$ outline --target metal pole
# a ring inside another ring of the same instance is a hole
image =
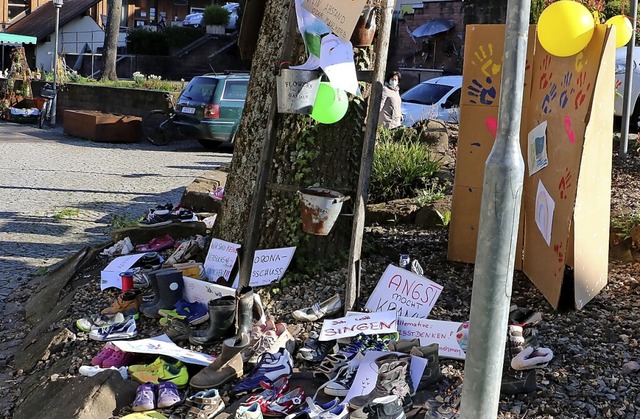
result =
[[[531,0],[508,0],[507,14],[497,137],[485,165],[483,190],[470,315],[469,338],[469,350],[466,357],[460,419],[493,419],[497,417],[511,294],[524,174],[524,164],[519,142]]]
[[[56,5],[55,10],[55,28],[54,51],[53,80],[53,89],[55,93],[52,102],[50,121],[51,125],[55,125],[56,123],[57,94],[57,86],[58,48],[59,21],[60,7]]]
[[[636,29],[637,24],[636,20],[638,4],[638,0],[633,0],[631,3],[631,11],[630,11],[633,30],[631,39],[627,45],[625,79],[625,83],[623,95],[623,108],[621,126],[621,132],[619,150],[619,157],[623,158],[627,158],[629,128],[630,124],[629,119],[633,110],[631,107],[631,97],[632,83],[634,68],[633,51],[634,53]],[[636,128],[638,128],[638,121],[635,120]]]
[[[362,151],[358,186],[354,201],[354,216],[351,239],[347,281],[345,293],[345,312],[354,308],[359,292],[361,269],[361,252],[364,227],[366,202],[368,193],[379,114],[380,105],[387,59],[393,12],[396,0],[383,0],[381,5],[382,11],[377,43],[375,48],[376,56],[374,66],[371,94],[369,98],[363,148]]]

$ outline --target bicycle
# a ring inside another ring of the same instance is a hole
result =
[[[144,138],[151,143],[157,146],[163,146],[168,144],[171,140],[175,133],[175,128],[173,124],[173,119],[176,114],[175,111],[175,105],[173,97],[170,93],[164,93],[164,99],[167,104],[167,110],[152,110],[143,117],[142,122],[142,129]]]
[[[50,126],[51,122],[51,110],[57,93],[48,82],[43,87],[40,94],[41,98],[45,99],[40,114],[38,124],[39,128],[43,127],[45,119]]]

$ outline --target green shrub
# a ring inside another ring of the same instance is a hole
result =
[[[230,14],[228,10],[224,9],[222,6],[214,4],[215,5],[210,5],[205,8],[203,18],[203,23],[206,25],[219,25],[226,26],[229,22],[230,18]]]
[[[184,48],[204,35],[204,29],[202,28],[172,26],[166,28],[164,31],[170,48],[177,50]]]
[[[381,129],[375,146],[371,177],[369,199],[373,203],[416,196],[417,192],[422,189],[441,167],[441,160],[433,157],[428,147],[414,139],[405,138],[398,141],[391,138],[387,130]]]
[[[153,55],[169,55],[169,45],[167,35],[162,32],[154,32],[141,28],[135,28],[128,31],[126,39],[128,54]]]
[[[429,187],[419,190],[416,197],[419,206],[428,206],[432,205],[436,202],[445,198],[445,187],[436,183],[432,183]]]

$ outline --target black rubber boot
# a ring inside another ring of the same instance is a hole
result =
[[[235,321],[236,299],[234,296],[225,296],[217,299],[210,300],[208,304],[209,316],[209,327],[206,329],[192,331],[188,341],[195,345],[211,345],[219,342],[226,338],[233,336],[235,331]]]
[[[157,278],[157,274],[170,271],[177,271],[173,268],[164,268],[166,269],[161,269],[154,271],[149,272],[148,275],[150,286],[152,290],[153,294],[153,298],[148,301],[143,301],[141,305],[139,310],[142,312],[143,309],[148,309],[158,303],[160,294],[158,284]]]
[[[253,324],[253,316],[254,294],[252,287],[246,286],[238,290],[236,294],[237,305],[236,318],[236,332],[238,336],[244,333],[250,334]]]
[[[175,269],[158,271],[155,276],[158,290],[158,298],[155,304],[143,307],[140,310],[144,316],[151,318],[160,318],[158,311],[162,309],[171,309],[175,307],[175,305],[182,297],[184,285],[182,272]]]

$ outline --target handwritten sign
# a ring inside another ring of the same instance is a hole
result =
[[[389,265],[383,274],[376,287],[365,305],[366,308],[373,312],[391,310],[397,311],[398,316],[427,318],[429,314],[444,287],[424,277],[393,265]]]
[[[164,355],[180,360],[186,363],[207,366],[215,360],[215,357],[203,353],[190,350],[180,347],[171,341],[167,335],[164,334],[160,336],[132,341],[113,341],[113,344],[118,347],[121,351],[128,352],[149,354],[157,356]]]
[[[210,300],[217,299],[221,297],[230,295],[233,296],[236,290],[233,288],[211,283],[197,279],[184,276],[184,281],[183,298],[190,302],[198,302],[207,305]]]
[[[118,257],[109,263],[101,273],[101,282],[100,280],[101,291],[111,287],[122,289],[122,281],[119,274],[129,269],[140,259],[146,254],[141,253],[139,254],[127,255]]]
[[[349,1],[341,0],[304,0],[303,5],[304,8],[327,24],[335,34],[348,41],[350,39],[359,18],[366,3],[366,0],[353,0]]]
[[[215,238],[211,240],[209,249],[204,264],[205,273],[208,280],[215,281],[222,276],[226,280],[230,278],[231,271],[237,259],[237,251],[241,246],[238,244],[228,242]]]
[[[397,316],[395,311],[383,311],[385,312],[368,313],[368,314],[324,320],[319,339],[321,341],[326,341],[340,338],[356,336],[361,333],[368,335],[395,333],[397,330]]]
[[[409,339],[418,338],[421,345],[428,345],[434,343],[439,343],[439,351],[438,355],[441,357],[459,359],[465,359],[468,340],[468,322],[464,323],[426,319],[421,319],[405,317],[398,317],[398,331],[400,339]]]
[[[267,285],[282,278],[290,263],[296,247],[283,248],[256,250],[252,267],[252,271],[249,285],[255,287]],[[237,289],[239,282],[239,275],[235,278],[233,286]]]

